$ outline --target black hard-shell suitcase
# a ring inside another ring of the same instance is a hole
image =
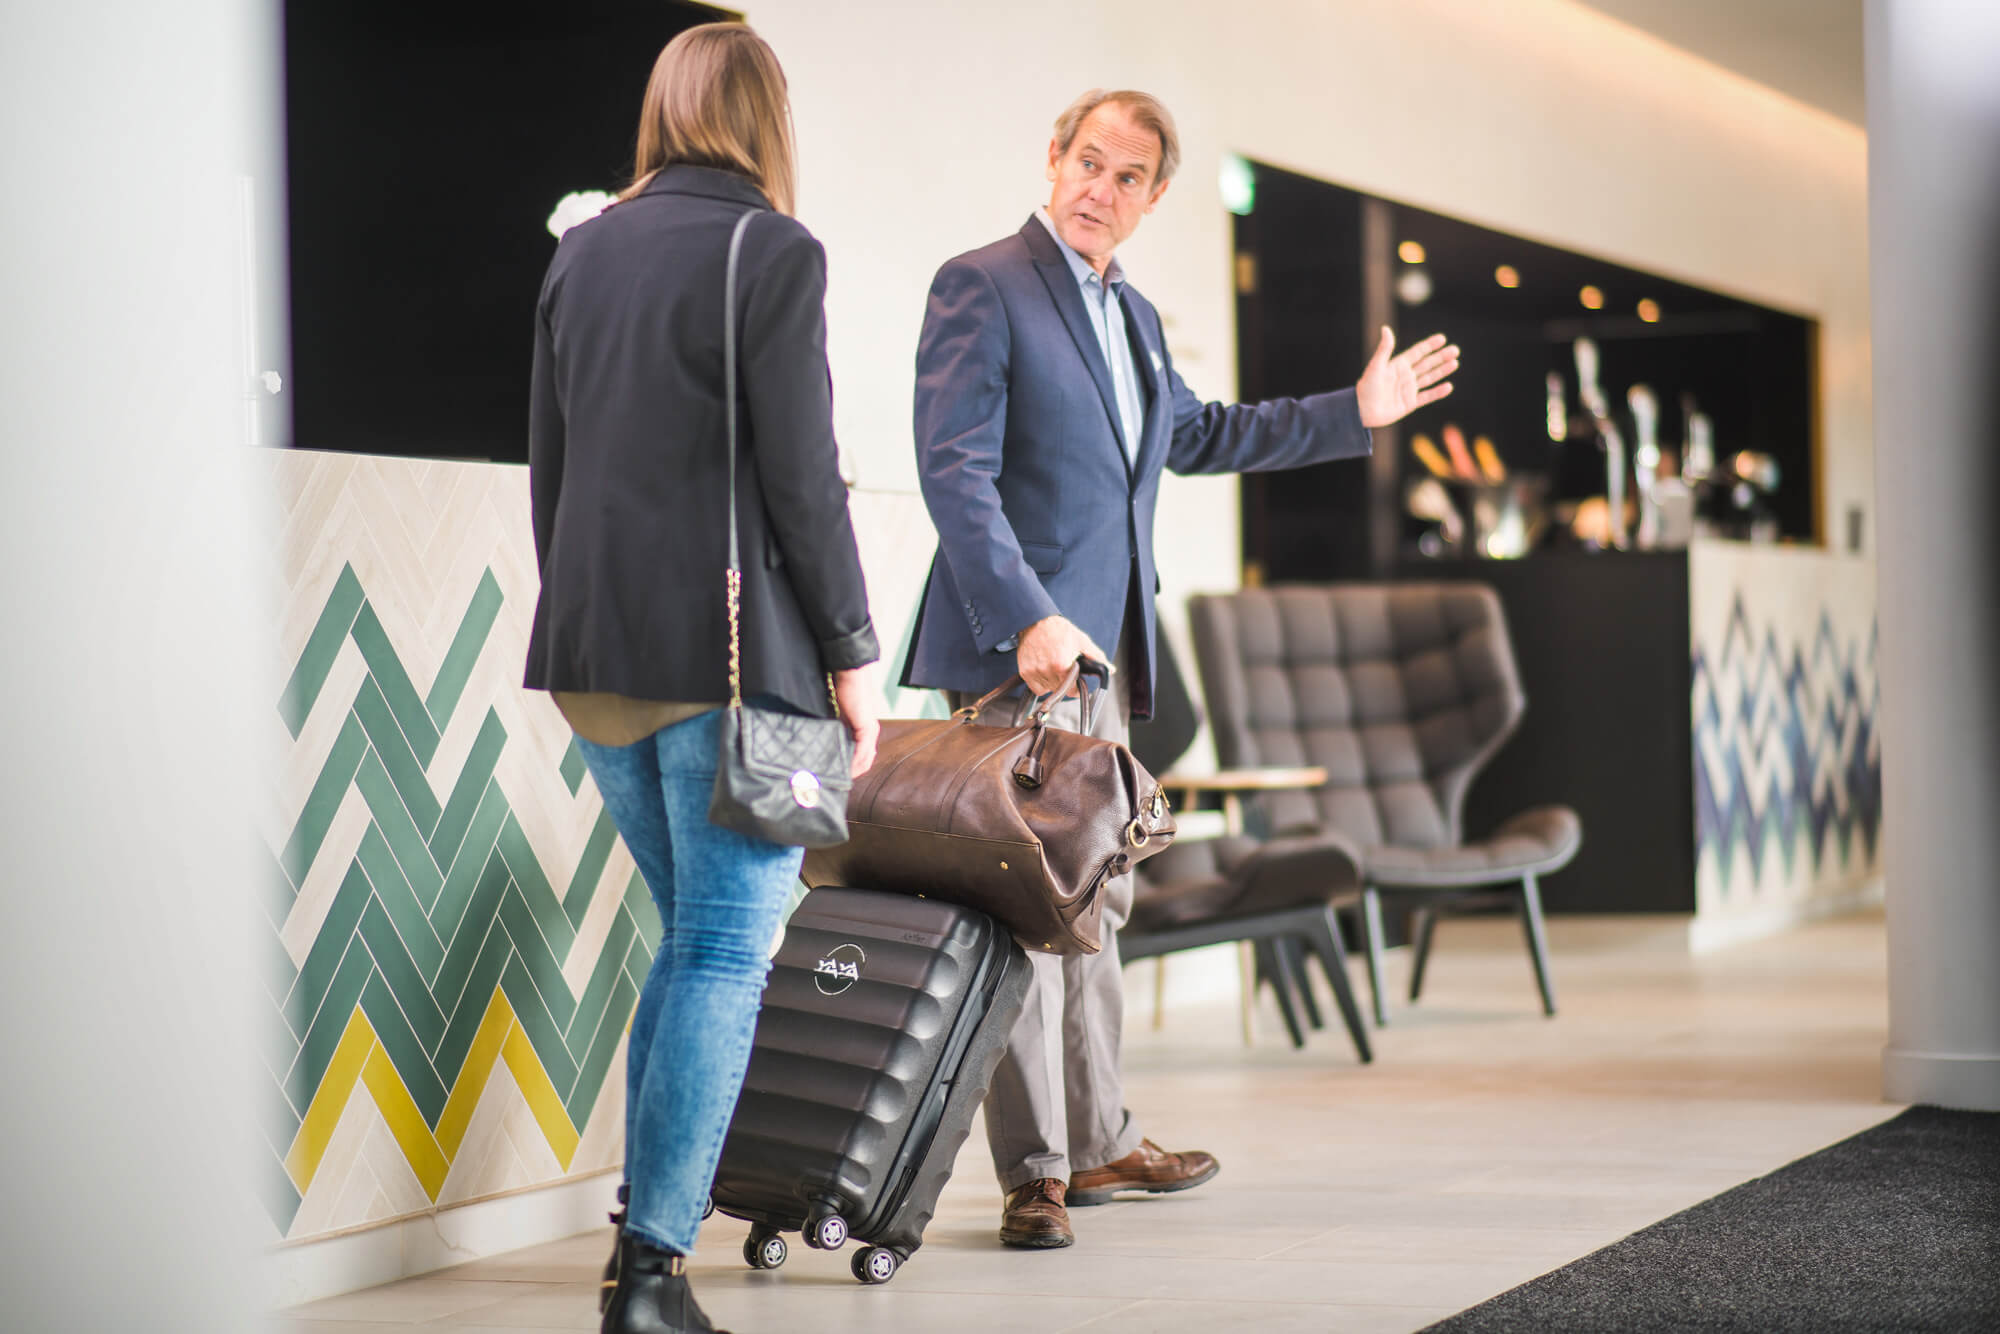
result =
[[[718,1165],[711,1201],[720,1211],[753,1223],[743,1254],[754,1268],[776,1268],[787,1256],[782,1231],[799,1230],[812,1248],[837,1249],[851,1236],[868,1243],[853,1256],[852,1271],[864,1283],[885,1283],[919,1246],[1027,993],[1031,966],[1008,932],[985,914],[930,899],[824,886],[807,893],[790,918],[768,979],[744,1087]]]

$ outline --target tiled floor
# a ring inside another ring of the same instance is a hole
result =
[[[1006,1252],[993,1239],[999,1201],[977,1126],[923,1248],[888,1286],[865,1289],[850,1278],[846,1259],[794,1246],[783,1270],[753,1273],[739,1259],[745,1224],[718,1217],[705,1229],[693,1270],[709,1314],[738,1334],[1034,1331],[1038,1334],[1252,1330],[1400,1334],[1495,1294],[1709,1196],[1887,1118],[1895,1109],[1878,1101],[1885,1001],[1883,924],[1871,913],[1691,960],[1681,946],[1685,925],[1658,919],[1556,919],[1551,926],[1562,1015],[1541,1019],[1519,936],[1510,919],[1451,920],[1441,927],[1423,1002],[1396,1005],[1371,1067],[1356,1066],[1343,1033],[1319,1033],[1302,1053],[1284,1043],[1268,1011],[1259,1045],[1245,1049],[1231,1004],[1175,1013],[1158,1033],[1135,1010],[1127,1029],[1128,1100],[1154,1139],[1218,1153],[1223,1175],[1201,1190],[1074,1212],[1079,1244],[1058,1252]],[[610,1244],[610,1229],[291,1310],[278,1326],[287,1334],[374,1334],[410,1324],[464,1330],[595,1329],[595,1278]],[[1391,987],[1403,985],[1407,960],[1392,962]]]

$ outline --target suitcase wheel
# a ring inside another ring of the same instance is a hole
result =
[[[818,1249],[836,1251],[844,1245],[848,1237],[848,1228],[844,1219],[838,1213],[825,1215],[808,1222],[804,1235],[808,1245]]]
[[[754,1269],[776,1269],[782,1266],[787,1258],[788,1248],[784,1238],[775,1232],[768,1231],[760,1227],[753,1227],[744,1244],[743,1251],[746,1262]]]
[[[707,1198],[702,1215],[702,1219],[706,1220],[712,1216],[716,1210],[716,1205],[712,1196]]]
[[[886,1283],[894,1276],[902,1260],[893,1250],[876,1246],[869,1246],[857,1251],[851,1262],[852,1273],[861,1283],[872,1285]]]

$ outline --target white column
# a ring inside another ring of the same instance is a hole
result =
[[[1875,399],[1885,859],[1889,941],[1890,1037],[1884,1060],[1884,1093],[1891,1100],[2000,1111],[2000,369],[2000,7],[1981,0],[1868,0],[1866,33],[1872,317]]]
[[[252,876],[253,798],[269,799],[257,763],[272,715],[271,547],[255,538],[272,506],[255,482],[269,475],[248,447],[247,316],[259,296],[241,261],[246,172],[273,184],[275,5],[252,0],[64,0],[8,6],[0,46],[0,311],[0,850],[0,1135],[5,1141],[6,1278],[0,1280],[0,1325],[16,1330],[245,1332],[260,1327],[258,1246],[277,1237],[260,1206],[253,1173],[277,1166],[253,1117],[255,1028],[277,1016],[248,962],[262,909]]]

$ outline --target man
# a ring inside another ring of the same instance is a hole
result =
[[[917,359],[915,434],[924,496],[941,538],[902,681],[951,691],[956,709],[1019,673],[1036,692],[1054,691],[1078,657],[1118,664],[1116,698],[1097,711],[1095,734],[1124,742],[1131,715],[1151,716],[1155,646],[1153,524],[1162,471],[1217,473],[1290,468],[1368,453],[1369,432],[1445,395],[1459,354],[1436,335],[1395,356],[1388,328],[1355,389],[1249,406],[1204,405],[1176,375],[1155,308],[1127,284],[1114,252],[1165,194],[1181,155],[1169,112],[1145,93],[1091,91],[1059,117],[1048,153],[1049,201],[1013,236],[945,263],[931,288]],[[1219,1169],[1208,1153],[1167,1153],[1142,1137],[1124,1103],[1119,1058],[1123,997],[1115,930],[1129,915],[1133,882],[1126,875],[1107,888],[1101,953],[1083,957],[1033,956],[1035,982],[986,1104],[989,1142],[1004,1195],[1001,1242],[1026,1249],[1068,1246],[1073,1239],[1066,1206],[1105,1203],[1120,1191],[1167,1192],[1202,1185]]]

